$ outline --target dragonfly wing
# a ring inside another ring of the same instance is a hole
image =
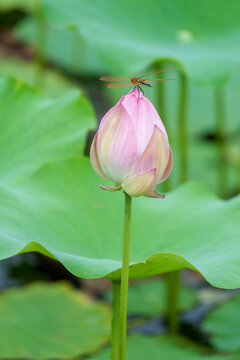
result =
[[[100,80],[105,81],[118,81],[131,79],[131,77],[125,77],[109,76],[103,76],[99,78]]]
[[[107,85],[108,88],[118,88],[129,87],[133,85],[131,82],[132,81],[126,81],[128,82],[113,83]]]
[[[174,68],[167,68],[169,69],[160,70],[156,72],[148,74],[138,77],[138,79],[142,79],[142,78],[147,76],[156,74],[162,72],[167,71],[172,69]]]
[[[140,81],[143,82],[143,83],[147,81],[159,81],[174,80],[179,80],[174,78],[170,79],[164,79],[166,78],[162,79],[145,79]]]

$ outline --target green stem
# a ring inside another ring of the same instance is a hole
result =
[[[130,196],[125,193],[125,209],[124,224],[123,247],[122,268],[121,279],[120,302],[120,360],[126,360],[126,342],[127,320],[127,301],[128,291],[129,269],[129,265],[130,243],[130,235],[131,213],[131,204],[132,200]]]
[[[216,125],[216,130],[218,145],[219,160],[218,177],[218,185],[219,195],[223,198],[225,198],[227,194],[228,177],[227,168],[225,162],[227,142],[226,141],[226,120],[225,97],[225,93],[223,88],[219,88],[215,90],[215,103]]]
[[[238,174],[237,177],[238,175],[237,182],[237,194],[240,194],[240,162],[239,160],[238,167]]]
[[[159,81],[156,86],[157,90],[157,110],[166,128],[168,135],[169,138],[171,138],[169,131],[169,129],[166,124],[166,111],[165,92],[165,87],[166,85],[164,81]],[[170,187],[169,178],[167,181],[163,182],[162,186],[162,190],[164,193],[170,191]],[[155,67],[155,71],[162,70],[164,70],[166,67],[164,62],[157,63]],[[164,77],[164,71],[161,76],[163,79]]]
[[[180,183],[183,183],[187,181],[188,168],[187,153],[187,138],[186,115],[186,110],[187,88],[187,80],[185,75],[182,72],[179,79],[180,83],[180,90],[178,113],[178,137],[180,160]],[[179,322],[178,312],[179,310],[179,302],[180,280],[180,271],[175,271],[166,275],[167,277],[167,311],[168,329],[170,334],[174,334],[178,332]]]
[[[113,288],[113,304],[112,325],[111,339],[112,347],[112,354],[111,359],[114,360],[119,360],[119,330],[120,302],[120,280],[115,280],[112,282]]]
[[[179,307],[178,309],[179,301],[180,279],[180,271],[174,271],[167,274],[167,312],[168,330],[169,334],[173,335],[177,333],[179,328]]]
[[[180,183],[183,183],[187,181],[188,166],[187,155],[187,138],[186,115],[186,109],[187,87],[187,81],[186,77],[182,72],[179,79],[180,89],[179,103],[178,114],[178,137],[179,135],[178,141],[179,145],[180,163]]]

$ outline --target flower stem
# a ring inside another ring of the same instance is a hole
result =
[[[121,279],[120,302],[120,360],[126,360],[126,342],[127,320],[127,302],[128,290],[129,268],[129,264],[130,242],[130,234],[131,212],[131,203],[132,201],[131,196],[125,193],[125,209],[124,224],[123,247],[122,268]]]
[[[215,90],[215,103],[216,125],[216,132],[218,144],[219,161],[218,182],[219,195],[223,198],[225,198],[227,194],[227,189],[228,179],[227,168],[225,163],[226,149],[227,145],[226,140],[226,116],[225,99],[225,95],[224,88],[220,88]]]
[[[179,81],[180,87],[179,107],[178,110],[178,132],[179,136],[178,141],[179,145],[180,163],[180,183],[182,183],[186,182],[187,178],[188,169],[187,154],[187,137],[186,116],[186,109],[187,87],[187,80],[185,74],[181,73],[179,78],[180,82]]]
[[[119,360],[119,320],[120,300],[120,280],[114,280],[112,281],[113,289],[113,304],[112,325],[111,339],[112,347],[112,352],[111,359],[114,360]]]
[[[173,271],[167,274],[167,312],[168,330],[169,334],[173,335],[177,333],[179,328],[179,301],[180,279],[180,271]]]

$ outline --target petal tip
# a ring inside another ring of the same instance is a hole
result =
[[[110,186],[106,185],[98,184],[101,189],[104,190],[112,192],[121,190],[121,185]]]
[[[153,198],[164,199],[165,198],[165,194],[161,194],[155,191],[145,196]]]

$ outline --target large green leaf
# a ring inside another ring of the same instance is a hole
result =
[[[95,351],[109,341],[110,333],[110,325],[111,315],[110,311],[106,306],[94,302],[83,294],[71,288],[68,284],[62,283],[55,284],[51,283],[48,284],[40,283],[26,287],[8,290],[1,294],[0,299],[0,357],[6,359],[16,359],[20,358],[29,359],[64,359],[79,355],[86,354]]]
[[[47,165],[16,189],[5,189],[0,193],[1,201],[0,218],[1,258],[10,256],[20,251],[43,251],[44,248],[63,263],[71,272],[80,277],[91,278],[106,276],[110,278],[119,278],[121,265],[122,243],[123,197],[121,193],[107,193],[98,188],[99,177],[94,174],[88,159],[77,158]],[[207,280],[215,286],[231,288],[240,286],[240,229],[239,225],[240,203],[239,197],[227,202],[220,201],[201,184],[187,184],[167,195],[166,199],[161,201],[145,198],[134,199],[133,214],[130,276],[134,278],[152,275],[186,267],[199,270]]]
[[[34,171],[45,163],[66,157],[76,155],[82,153],[85,143],[85,139],[87,132],[90,127],[94,127],[94,114],[92,108],[86,99],[77,91],[72,91],[61,97],[49,100],[40,93],[28,86],[23,84],[21,80],[2,79],[0,82],[0,107],[1,111],[0,118],[1,125],[0,140],[0,182],[9,185],[9,183]]]
[[[30,85],[35,85],[37,88],[37,72],[36,65],[34,62],[19,60],[21,59],[9,58],[10,57],[0,59],[0,76],[12,76],[25,82]],[[76,87],[75,83],[67,79],[58,71],[46,68],[42,76],[41,80],[41,84],[39,84],[40,89],[44,89],[44,93],[50,96],[58,96],[69,90],[75,86]]]
[[[8,57],[9,58],[0,58],[0,76],[12,76],[18,79],[20,79],[28,84],[38,87],[37,81],[38,77],[36,65],[32,62]],[[61,73],[51,69],[46,68],[43,73],[41,77],[41,82],[39,85],[39,87],[43,89],[45,94],[47,94],[50,96],[58,96],[69,90],[75,86],[76,88],[76,84],[65,78]]]
[[[166,336],[154,337],[146,337],[139,335],[132,335],[128,337],[127,350],[127,359],[133,359],[144,360],[148,359],[157,360],[161,359],[168,360],[176,359],[179,360],[199,360],[203,359],[208,360],[230,360],[232,357],[211,354],[207,354],[207,352],[197,348],[187,341],[182,339],[176,339],[170,338]],[[96,355],[91,358],[93,360],[106,360],[110,359],[110,349],[106,349],[106,350]]]
[[[133,315],[154,316],[158,316],[165,313],[166,309],[166,304],[165,300],[166,296],[166,282],[161,279],[154,279],[150,280],[146,280],[134,283],[130,285],[128,293],[128,313]],[[190,308],[196,301],[196,292],[188,286],[182,285],[181,287],[179,303],[179,308],[181,311]],[[112,291],[108,291],[105,296],[110,301],[112,301]]]
[[[207,317],[203,324],[203,329],[211,335],[212,335],[211,339],[214,346],[220,350],[229,351],[240,351],[240,340],[239,336],[240,330],[240,315],[239,311],[240,305],[240,294],[234,296],[231,300],[215,310],[211,313]]]
[[[44,11],[48,21],[61,27],[75,27],[94,50],[111,73],[134,73],[160,60],[170,60],[179,64],[190,77],[197,81],[219,85],[225,81],[234,67],[240,60],[240,50],[238,45],[240,33],[239,16],[240,4],[238,0],[214,0],[210,1],[206,0],[186,2],[181,0],[167,1],[145,0],[140,2],[136,0],[130,1],[124,0],[120,2],[108,0],[94,0],[90,1],[86,0],[43,0]]]

